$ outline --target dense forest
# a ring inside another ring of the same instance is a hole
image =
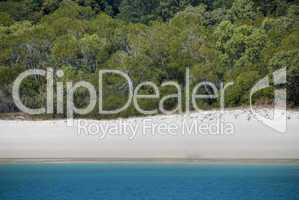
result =
[[[85,80],[98,87],[98,71],[102,69],[119,69],[127,73],[132,78],[134,86],[143,81],[152,81],[158,85],[167,80],[173,80],[184,86],[186,69],[190,69],[192,82],[209,81],[216,83],[234,81],[234,85],[226,92],[225,103],[227,107],[248,106],[250,89],[257,81],[278,69],[287,67],[287,95],[289,108],[299,106],[299,1],[273,0],[72,0],[0,0],[0,112],[18,112],[12,100],[12,83],[20,73],[28,69],[47,68],[62,69],[65,75],[56,81],[72,81]],[[37,108],[45,104],[46,79],[42,77],[30,77],[22,84],[21,93],[22,100],[28,107]],[[128,89],[120,77],[111,77],[104,80],[104,108],[109,109],[117,108],[125,103]],[[271,105],[274,86],[259,92],[255,97],[256,104]],[[78,107],[84,107],[89,100],[88,92],[82,88],[75,93],[75,102]],[[219,99],[207,99],[198,101],[199,107],[203,109],[215,108],[219,106]],[[144,109],[157,107],[158,102],[144,99],[141,103]],[[115,117],[126,117],[138,114],[133,106]],[[164,87],[160,89],[163,96],[175,92],[174,87]],[[96,108],[88,117],[103,118],[112,116],[100,116]],[[166,102],[166,107],[172,109],[178,102],[174,99]],[[143,88],[142,93],[151,94],[150,88]],[[203,93],[210,93],[211,88],[203,88]]]

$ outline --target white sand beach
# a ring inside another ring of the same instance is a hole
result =
[[[16,158],[20,159],[25,158],[167,158],[190,159],[299,159],[299,111],[289,111],[287,117],[287,131],[281,134],[253,118],[248,110],[232,110],[223,112],[221,116],[219,111],[208,111],[200,113],[192,113],[189,115],[177,115],[122,119],[107,121],[83,120],[75,120],[72,127],[67,126],[66,120],[40,121],[0,120],[0,158]],[[192,123],[205,124],[217,124],[217,118],[219,114],[223,122],[225,127],[227,122],[233,125],[233,131],[228,134],[218,134],[213,126],[210,131],[206,128],[203,132],[199,132],[198,129],[192,129]],[[150,128],[150,124],[155,124],[155,128]],[[191,129],[186,131],[187,126]]]

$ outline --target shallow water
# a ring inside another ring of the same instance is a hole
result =
[[[182,164],[42,164],[38,165],[0,165],[0,200],[62,200],[66,199],[73,200],[91,200],[95,199],[106,200],[140,200],[144,199],[179,200],[240,200],[299,200],[299,166],[291,165],[210,165]]]

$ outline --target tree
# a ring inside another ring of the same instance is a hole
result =
[[[9,26],[13,24],[14,22],[14,21],[10,16],[10,15],[4,12],[0,12],[0,25],[5,26]]]
[[[52,13],[54,11],[58,8],[61,1],[62,0],[44,0],[42,1],[41,10],[42,12],[47,15],[48,14]]]
[[[123,0],[121,3],[119,8],[120,12],[118,16],[120,18],[127,21],[135,23],[139,22],[144,23],[148,23],[149,21],[157,19],[157,9],[159,5],[159,1],[157,0],[146,0],[148,1],[140,0]]]
[[[9,67],[4,66],[0,66],[0,113],[3,112],[13,112],[17,111],[17,110],[13,102],[12,95],[12,86],[13,82],[19,74],[20,73],[24,70],[23,69],[19,67],[17,67],[13,69]]]
[[[257,71],[252,70],[248,70],[240,73],[234,80],[234,85],[227,92],[225,99],[225,103],[231,106],[247,105],[249,104],[250,90],[259,79],[262,78],[259,72]]]
[[[86,33],[79,41],[79,45],[81,53],[83,57],[82,59],[84,66],[90,70],[90,71],[94,72],[97,68],[98,63],[104,63],[108,56],[108,53],[106,47],[106,40],[102,38],[98,37],[98,35],[94,34],[90,35]]]
[[[35,14],[32,9],[31,4],[31,0],[24,0],[18,1],[14,0],[10,0],[8,1],[0,1],[0,12],[5,12],[15,20],[29,20]]]
[[[172,24],[181,28],[193,28],[195,25],[196,27],[200,25],[203,26],[208,24],[208,22],[206,10],[206,6],[202,5],[195,7],[188,7],[183,11],[176,14],[171,21],[171,25]]]
[[[216,0],[214,1],[213,2],[213,6],[214,10],[215,8],[219,8],[226,9],[224,8],[228,9],[231,8],[232,4],[233,4],[234,0]]]
[[[281,46],[277,48],[279,51],[273,55],[271,59],[269,61],[269,70],[273,72],[274,71],[283,68],[287,68],[287,80],[288,98],[289,104],[293,104],[293,106],[298,106],[299,104],[298,96],[299,94],[299,44],[298,40],[299,34],[299,30],[293,32],[284,38],[284,39]]]
[[[230,73],[232,69],[240,68],[239,69],[246,67],[261,66],[262,64],[262,54],[265,47],[266,41],[266,36],[265,32],[261,29],[251,26],[247,25],[243,25],[237,26],[232,24],[228,21],[224,21],[216,28],[215,34],[217,38],[216,47],[219,53],[220,59],[220,65],[229,71]]]
[[[193,1],[191,0],[162,0],[160,1],[159,10],[159,14],[162,18],[164,21],[168,20],[174,16],[175,16],[176,13],[183,10],[184,9],[188,6],[192,6],[191,5]]]
[[[78,66],[78,56],[80,52],[78,40],[73,36],[69,34],[68,35],[64,35],[57,38],[53,44],[53,46],[51,50],[55,60],[58,65],[69,64],[74,66]]]
[[[231,10],[230,8],[231,15],[234,20],[255,20],[258,15],[259,15],[258,10],[252,0],[235,0],[232,5]]]
[[[264,16],[280,16],[285,15],[286,11],[288,6],[287,7],[288,1],[286,0],[255,0],[255,4],[260,7],[260,10]]]

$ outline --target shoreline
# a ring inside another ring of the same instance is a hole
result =
[[[0,158],[0,166],[2,165],[33,164],[31,165],[48,164],[187,164],[210,165],[299,165],[299,158],[289,159],[241,159],[243,158],[237,159],[232,159],[228,158],[228,159],[223,158],[219,159],[197,159],[175,158]]]
[[[191,111],[188,113],[184,112],[180,113],[176,113],[169,115],[161,114],[161,113],[154,115],[134,115],[126,117],[103,118],[102,119],[89,117],[75,118],[72,120],[80,120],[101,121],[126,120],[135,119],[137,119],[155,117],[161,117],[178,116],[182,116],[198,114],[213,113],[218,112],[222,112],[222,110],[215,108],[216,109],[201,110],[200,112],[196,111]],[[41,121],[59,121],[68,120],[67,118],[63,117],[47,117],[47,115],[43,116],[37,116],[31,115],[21,112],[18,112],[14,113],[0,113],[0,121],[26,121],[30,122],[30,121],[34,122]],[[247,107],[229,107],[224,109],[223,112],[246,112],[251,113],[251,109],[248,105]],[[273,109],[273,107],[269,106],[257,106],[254,110],[267,112]],[[299,113],[299,108],[295,107],[297,108],[287,108],[287,113]]]

